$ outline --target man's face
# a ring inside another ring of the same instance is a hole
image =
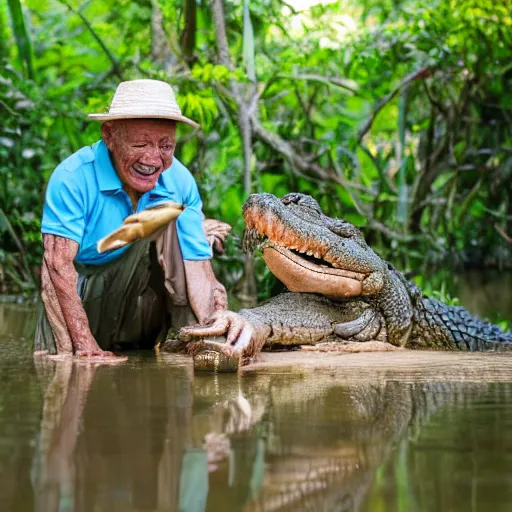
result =
[[[176,122],[167,120],[147,119],[129,119],[107,122],[102,125],[102,136],[105,143],[112,154],[116,170],[127,192],[134,191],[142,194],[154,188],[159,177],[163,171],[169,168],[172,162],[175,145]]]

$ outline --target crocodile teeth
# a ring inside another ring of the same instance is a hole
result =
[[[331,252],[329,251],[327,251],[324,256],[323,259],[328,262],[332,264],[335,267],[337,267],[337,263],[333,257]]]
[[[258,232],[254,229],[246,229],[244,232],[242,243],[243,250],[246,252],[251,252],[255,250],[263,242],[265,237]]]

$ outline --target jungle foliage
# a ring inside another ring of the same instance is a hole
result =
[[[184,114],[201,123],[201,130],[181,129],[177,155],[198,178],[207,215],[232,223],[235,233],[218,269],[224,282],[243,294],[255,289],[251,278],[252,260],[244,257],[237,242],[242,232],[241,206],[250,191],[266,191],[280,195],[292,190],[314,194],[329,215],[341,217],[363,227],[367,239],[382,255],[404,270],[418,271],[424,264],[455,263],[504,267],[510,265],[512,242],[512,11],[509,0],[342,0],[301,8],[305,1],[263,0],[169,0],[11,0],[0,4],[0,201],[0,292],[34,290],[41,253],[39,226],[45,185],[54,167],[69,154],[99,138],[99,125],[86,121],[85,113],[104,110],[120,80],[146,77],[166,80],[174,86]],[[259,261],[255,263],[260,295],[268,294],[273,283]]]

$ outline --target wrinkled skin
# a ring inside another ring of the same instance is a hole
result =
[[[118,357],[110,352],[101,350],[91,333],[87,317],[77,292],[77,285],[78,275],[72,263],[77,254],[79,247],[78,243],[72,240],[57,236],[45,234],[43,238],[44,249],[41,279],[42,293],[42,299],[48,314],[48,319],[54,333],[57,347],[57,356],[60,357],[73,354],[78,357],[98,358],[103,360]]]
[[[69,356],[85,357],[100,360],[113,360],[121,357],[100,349],[91,332],[87,317],[77,292],[78,275],[73,264],[79,248],[75,241],[58,236],[44,234],[43,239],[44,249],[42,269],[41,294],[56,341],[58,358]],[[161,173],[171,166],[174,152],[176,123],[172,121],[139,119],[104,122],[102,126],[102,136],[109,150],[118,174],[135,210],[140,197],[155,186]],[[215,312],[227,310],[227,297],[225,289],[216,279],[210,261],[184,261],[188,297],[192,310],[200,323],[206,323]],[[231,226],[219,221],[205,220],[204,229],[212,245],[221,250]]]
[[[130,198],[135,210],[137,202],[141,195],[153,189],[163,171],[171,166],[176,142],[176,123],[168,120],[138,119],[110,121],[102,124],[102,137],[113,158],[113,162],[124,189]]]
[[[309,196],[292,192],[280,200],[270,194],[253,194],[244,205],[244,218],[247,226],[244,242],[248,250],[259,244],[268,267],[293,293],[282,294],[259,307],[234,313],[219,313],[212,318],[211,326],[183,328],[181,338],[192,342],[191,352],[195,355],[197,369],[222,369],[232,371],[255,356],[263,346],[322,345],[338,351],[388,350],[395,348],[436,348],[466,350],[506,350],[512,348],[512,334],[503,332],[496,326],[473,317],[462,307],[447,306],[439,301],[426,297],[397,270],[381,258],[367,245],[361,232],[350,223],[325,216],[317,202]],[[209,338],[226,335],[225,342]]]

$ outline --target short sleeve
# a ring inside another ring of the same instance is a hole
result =
[[[43,212],[42,225],[41,230],[43,234],[51,234],[74,240],[79,244],[82,243],[85,227],[85,209],[83,192],[77,179],[77,175],[66,170],[58,166],[50,178],[47,188]]]
[[[196,183],[194,181],[190,191],[190,196],[184,201],[186,208],[177,220],[177,228],[178,237],[182,254],[184,260],[206,260],[212,258],[212,250],[204,232],[202,224],[203,218],[202,207],[202,203]]]
[[[152,207],[170,200],[187,206],[177,219],[177,231],[182,255],[184,260],[200,261],[212,258],[212,250],[202,227],[203,216],[202,209],[202,203],[198,188],[194,178],[188,169],[175,158],[172,167],[163,173],[159,182],[152,192],[150,202]]]

